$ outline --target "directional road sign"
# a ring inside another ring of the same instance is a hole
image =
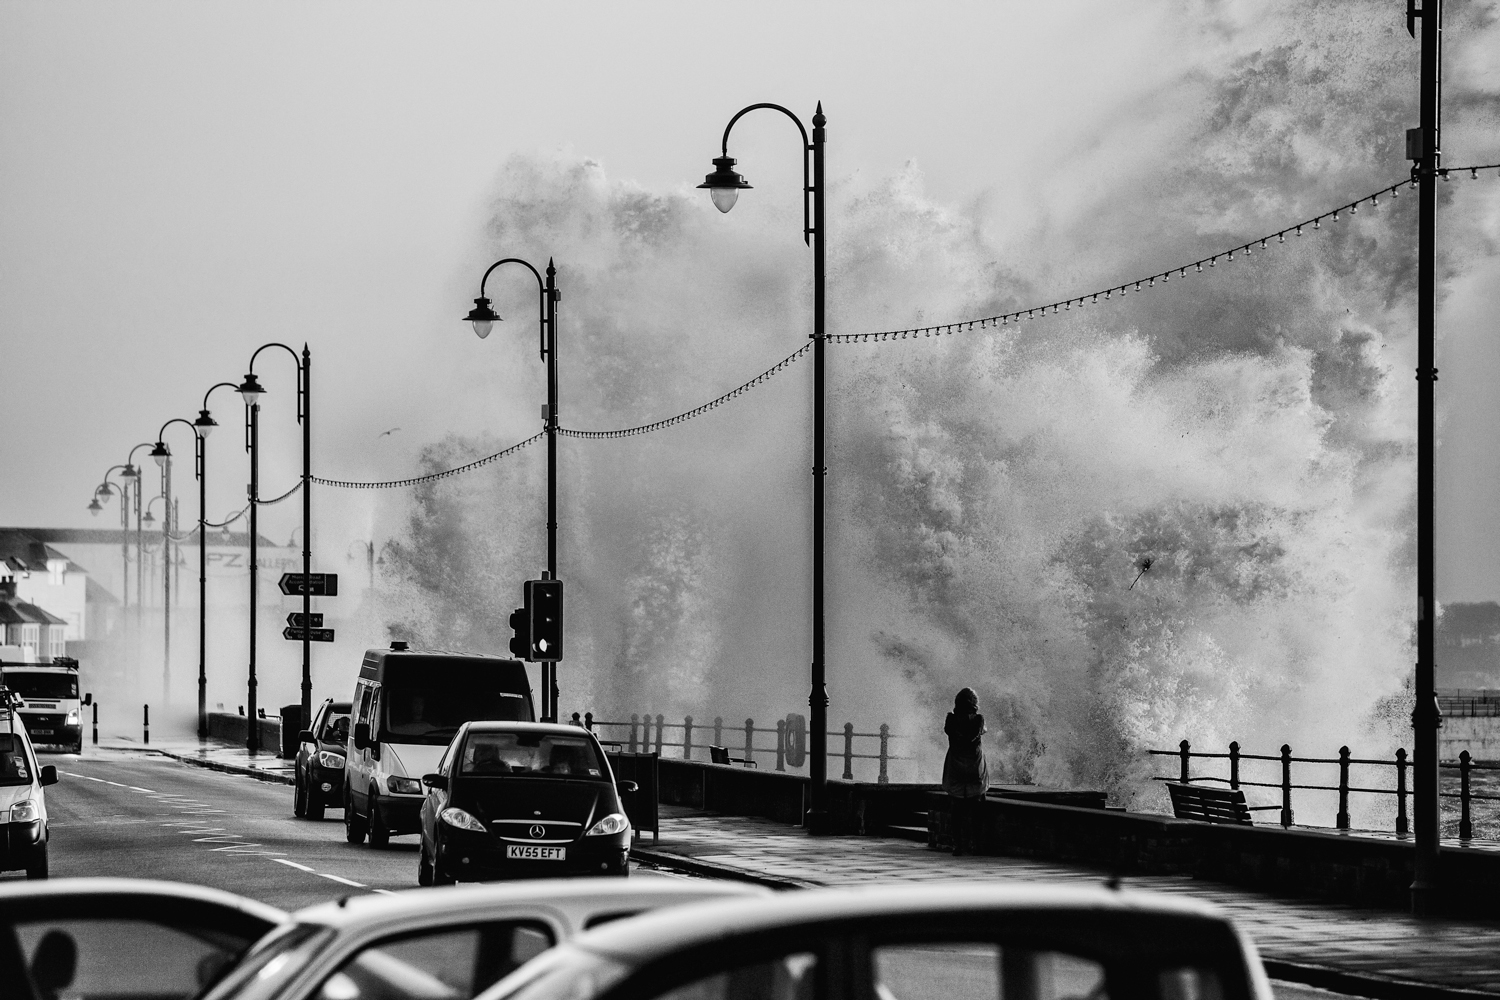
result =
[[[311,641],[322,642],[334,642],[335,630],[330,628],[315,628],[307,629],[289,626],[283,629],[283,637],[288,640],[301,641],[305,638]]]
[[[309,626],[316,628],[322,628],[324,615],[320,613],[305,614],[300,612],[288,613],[286,621],[288,626],[298,628]]]
[[[315,573],[311,574],[285,573],[280,577],[279,586],[282,593],[289,596],[300,596],[305,593],[311,596],[338,596],[338,575],[334,573]]]

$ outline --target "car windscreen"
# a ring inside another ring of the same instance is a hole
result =
[[[588,736],[524,732],[470,732],[460,759],[460,773],[464,775],[490,775],[558,777],[600,780],[605,774],[604,768]]]
[[[22,737],[6,731],[0,726],[0,786],[29,785],[32,780],[31,766],[26,754]]]
[[[24,699],[65,699],[78,697],[78,681],[76,676],[69,673],[25,672],[6,670],[3,676],[3,682]]]
[[[512,672],[491,662],[437,657],[412,657],[386,664],[381,693],[381,739],[386,742],[443,745],[449,742],[463,723],[471,721],[530,721],[530,708],[525,692],[511,688]]]
[[[317,735],[319,740],[326,742],[333,742],[342,744],[347,742],[349,730],[351,725],[349,712],[342,713],[330,713],[326,718],[320,731]]]

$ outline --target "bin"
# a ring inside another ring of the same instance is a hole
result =
[[[298,737],[303,728],[301,716],[301,707],[299,703],[280,707],[280,725],[281,744],[280,757],[285,760],[295,760],[299,747]]]

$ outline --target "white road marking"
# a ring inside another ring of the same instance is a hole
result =
[[[135,786],[124,786],[138,792],[150,794],[159,794],[152,790]]]
[[[383,889],[379,888],[375,888],[371,892],[382,894],[395,894],[392,890]]]
[[[305,872],[315,872],[315,869],[284,858],[273,858],[272,860]]]
[[[365,888],[365,884],[331,874],[318,872],[317,874],[321,877],[335,881],[352,887]]]
[[[62,771],[61,773],[70,776],[98,782],[105,783],[102,779],[93,776],[81,774],[73,772]]]

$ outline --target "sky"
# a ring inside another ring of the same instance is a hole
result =
[[[1401,129],[1416,122],[1416,44],[1405,37],[1401,3],[1369,4],[1215,0],[767,3],[715,11],[684,3],[295,3],[0,0],[0,337],[5,367],[0,524],[105,527],[84,509],[98,479],[172,417],[194,418],[210,385],[240,379],[255,348],[272,341],[313,350],[314,470],[333,479],[394,479],[492,450],[534,433],[542,377],[528,344],[532,307],[518,275],[491,285],[509,332],[478,342],[463,321],[485,266],[498,255],[558,256],[563,294],[563,423],[627,427],[687,409],[755,375],[796,347],[807,308],[766,304],[806,291],[794,129],[777,115],[752,115],[735,128],[732,152],[755,187],[725,220],[696,191],[734,111],[761,100],[828,114],[831,329],[843,333],[968,317],[1111,285],[1275,230],[1401,178]],[[1500,180],[1459,183],[1444,206],[1445,296],[1440,318],[1439,599],[1500,600],[1500,455],[1498,425]],[[1042,350],[1031,375],[1060,380],[1039,411],[1064,414],[1083,390],[1101,394],[1154,364],[1171,374],[1204,359],[1197,337],[1224,349],[1191,383],[1201,397],[1224,371],[1277,340],[1321,359],[1339,354],[1298,340],[1273,283],[1308,265],[1275,258],[1217,278],[1219,293],[1162,290],[1137,310],[1102,319],[1113,340],[1079,327],[1071,351],[1096,351],[1102,381]],[[1401,449],[1415,420],[1403,408],[1413,312],[1400,244],[1383,231],[1363,231],[1381,262],[1363,271],[1355,237],[1324,253],[1304,302],[1347,315],[1349,352],[1370,341],[1390,406],[1363,411],[1317,399],[1337,434],[1365,419],[1363,447]],[[1500,162],[1500,11],[1493,2],[1450,3],[1448,164]],[[272,350],[255,363],[264,385],[262,494],[291,487],[300,466],[290,357]],[[321,493],[317,548],[333,564],[363,541],[410,537],[407,501]],[[222,428],[208,443],[210,521],[244,506],[239,401],[224,388],[209,403]],[[831,421],[880,420],[931,390],[915,367],[910,381],[846,380],[830,402]],[[588,227],[641,204],[689,233],[668,252],[590,238]],[[1244,436],[1298,439],[1308,428],[1245,416]],[[290,505],[263,514],[264,531],[281,542],[297,523]],[[714,270],[717,239],[747,271],[733,288]],[[919,443],[932,427],[902,411],[887,436]],[[1222,383],[1276,385],[1275,365]],[[839,516],[899,520],[911,512],[846,509]],[[191,446],[180,425],[165,436],[179,456]],[[1225,431],[1217,455],[1235,457],[1239,431]],[[880,468],[920,467],[881,451]],[[873,495],[896,479],[860,481]],[[1136,332],[1156,354],[1136,357]]]

